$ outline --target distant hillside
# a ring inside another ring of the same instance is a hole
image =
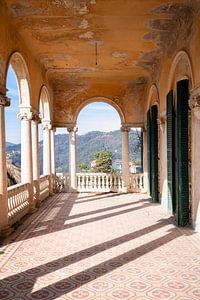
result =
[[[103,149],[110,150],[113,155],[113,160],[121,159],[122,143],[121,131],[103,132],[98,131],[94,131],[88,133],[84,135],[77,135],[77,165],[78,167],[83,161],[89,165],[94,158],[94,154],[98,151]],[[56,163],[56,167],[58,172],[67,172],[69,163],[68,157],[69,149],[69,139],[68,134],[59,134],[55,136],[55,145]],[[131,131],[129,134],[130,160],[140,160],[140,149],[137,149],[138,137],[135,131]],[[20,166],[20,145],[11,144],[7,145],[7,154],[11,157],[9,157],[13,162],[16,166]],[[42,151],[43,147],[42,142],[39,142],[40,159],[42,162]]]

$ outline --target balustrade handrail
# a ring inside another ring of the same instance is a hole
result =
[[[30,184],[28,183],[21,183],[8,187],[8,214],[9,224],[12,225],[19,220],[25,215],[28,213],[29,209],[29,198]]]
[[[123,186],[122,173],[104,173],[84,172],[76,173],[77,181],[77,191],[80,192],[124,192]],[[138,193],[139,192],[146,193],[146,179],[144,173],[135,173],[130,175],[129,191]],[[69,174],[65,173],[57,173],[56,176],[57,191],[61,192],[65,192],[69,191]]]
[[[19,183],[8,187],[7,189],[8,193],[12,192],[13,190],[20,189],[18,188],[24,187],[28,185],[28,183]]]

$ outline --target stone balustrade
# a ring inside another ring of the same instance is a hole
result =
[[[47,175],[44,175],[40,176],[39,182],[39,186],[40,196],[39,194],[40,202],[41,202],[49,196],[50,192],[50,182],[49,177],[51,176]]]
[[[117,174],[96,173],[77,173],[77,188],[78,192],[115,192],[122,191],[122,179],[121,175]]]
[[[116,174],[96,173],[76,173],[77,183],[77,191],[80,192],[123,192],[122,174]],[[142,174],[137,173],[130,175],[129,187],[129,191],[138,193],[141,192],[147,192],[145,176],[142,172]],[[56,178],[56,192],[68,192],[70,187],[69,180],[69,174],[63,173],[57,173]]]
[[[29,196],[30,184],[25,184],[21,183],[10,187],[8,187],[8,213],[9,225],[11,226],[18,221],[29,212]]]
[[[136,173],[134,174],[130,174],[130,191],[136,193],[145,193],[147,192],[146,179],[144,174],[142,173]]]
[[[70,181],[69,174],[67,173],[58,173],[56,174],[55,185],[55,191],[58,192],[65,192],[69,191],[70,184],[69,181]]]

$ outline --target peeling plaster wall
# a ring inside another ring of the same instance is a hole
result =
[[[160,119],[162,123],[162,130],[159,130],[160,137],[159,141],[160,155],[160,184],[161,202],[163,207],[167,212],[167,154],[166,150],[167,148],[166,115],[166,96],[170,89],[173,89],[176,97],[176,82],[187,77],[190,81],[190,88],[194,88],[200,85],[200,62],[199,58],[200,48],[200,28],[199,1],[186,1],[186,5],[191,5],[187,12],[184,7],[180,11],[185,17],[185,21],[180,22],[177,21],[182,34],[177,37],[177,31],[172,38],[172,45],[166,41],[165,41],[170,47],[164,55],[163,57],[163,61],[158,84],[160,115]],[[200,172],[199,155],[199,142],[200,130],[199,121],[192,115],[191,124],[192,122],[192,142],[191,146],[192,150],[191,165],[192,175],[191,173],[192,193],[191,205],[192,209],[192,222],[194,227],[200,232],[200,200],[199,177]],[[193,80],[192,77],[191,70],[187,60],[181,55],[176,69],[175,66],[174,57],[182,50],[186,52],[191,62],[191,64],[193,75]],[[156,21],[153,26],[161,25],[159,21]],[[195,4],[195,15],[193,15],[192,7],[194,8]],[[177,20],[179,20],[179,12],[177,15]],[[186,20],[188,24],[184,27],[185,22]],[[176,42],[173,41],[175,37]],[[173,73],[170,71],[174,69]]]
[[[4,95],[6,92],[6,80],[7,66],[9,58],[13,52],[18,51],[23,57],[26,61],[30,77],[31,92],[31,96],[32,106],[37,109],[38,104],[39,94],[41,86],[45,83],[45,75],[39,65],[35,61],[35,59],[29,49],[25,45],[23,41],[19,35],[15,27],[13,27],[9,14],[7,7],[4,1],[0,1],[0,9],[1,13],[0,24],[0,34],[1,38],[0,49],[0,90]]]

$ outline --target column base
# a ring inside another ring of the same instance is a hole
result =
[[[0,237],[3,237],[4,238],[8,236],[12,233],[14,229],[12,228],[8,225],[4,227],[0,230]]]
[[[71,188],[69,188],[68,192],[73,193],[78,193],[77,189]]]

